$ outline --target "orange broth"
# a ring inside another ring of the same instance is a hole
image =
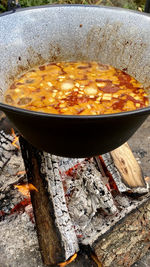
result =
[[[14,81],[14,82],[6,92],[4,98],[5,103],[13,106],[30,110],[56,114],[85,115],[92,115],[107,114],[128,111],[146,107],[149,103],[148,96],[142,85],[132,77],[126,73],[111,66],[95,62],[61,62],[57,63],[51,63],[37,67],[29,71]]]

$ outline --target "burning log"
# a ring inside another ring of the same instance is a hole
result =
[[[15,154],[18,150],[18,145],[16,144],[17,140],[18,137],[16,136],[14,131],[12,127],[14,127],[13,126],[3,113],[0,110],[0,173],[1,173],[3,169],[8,162],[14,153]],[[11,134],[13,131],[13,135]],[[15,140],[16,138],[16,142],[14,142]]]
[[[14,154],[17,150],[17,148],[12,145],[14,137],[9,134],[7,134],[3,131],[0,131],[0,170],[1,172],[3,168],[7,163],[10,159],[13,153]]]
[[[40,248],[44,263],[48,265],[56,264],[65,261],[79,250],[78,244],[87,245],[94,251],[99,261],[103,263],[103,266],[111,266],[107,263],[113,261],[108,259],[110,254],[112,259],[112,247],[115,241],[114,251],[117,253],[116,263],[120,261],[119,254],[119,249],[115,235],[120,237],[119,243],[124,242],[127,250],[130,240],[124,241],[124,237],[129,235],[131,240],[136,238],[130,230],[131,221],[131,217],[130,213],[134,211],[139,221],[143,222],[143,218],[139,218],[138,210],[139,206],[149,201],[149,195],[141,195],[148,193],[148,183],[143,180],[142,172],[138,170],[138,176],[136,173],[125,183],[128,177],[123,177],[122,170],[127,169],[126,174],[130,173],[131,164],[128,157],[125,156],[124,161],[117,165],[114,158],[119,156],[117,151],[113,159],[112,153],[108,153],[95,159],[70,159],[58,157],[47,153],[39,151],[33,147],[20,136],[20,140],[22,155],[24,160],[28,178],[28,182],[33,184],[37,191],[31,191],[31,197],[35,218]],[[144,222],[145,226],[145,232],[141,234],[141,246],[149,231],[147,224],[148,222],[147,218]],[[102,253],[100,244],[104,244],[104,235],[111,248],[107,247],[107,252]],[[137,198],[131,196],[125,195],[126,192],[136,192],[142,196]],[[121,228],[117,228],[118,221],[120,226],[124,229],[125,233],[120,236]],[[129,156],[129,147],[125,146],[125,150],[122,148]],[[134,164],[133,155],[130,161]],[[127,228],[124,228],[124,222],[126,222]],[[131,244],[134,253],[135,246]],[[137,229],[137,238],[140,235]],[[143,210],[147,215],[149,211]],[[125,251],[123,251],[124,258],[126,256]],[[121,151],[121,159],[123,153]],[[130,177],[130,174],[126,176]],[[134,262],[132,258],[131,262]]]
[[[22,153],[28,173],[28,185],[21,175],[25,173],[22,165],[19,171],[13,171],[14,175],[18,175],[18,178],[9,179],[10,191],[15,187],[13,199],[13,204],[8,205],[5,200],[1,208],[0,214],[2,221],[13,214],[17,215],[26,213],[34,225],[34,220],[29,192],[30,189],[38,233],[40,248],[44,259],[44,263],[50,265],[59,263],[59,266],[64,266],[76,257],[75,251],[78,251],[78,244],[90,247],[96,256],[95,260],[100,267],[103,262],[103,267],[107,266],[122,266],[126,265],[130,266],[148,250],[150,241],[149,236],[150,230],[149,223],[150,197],[148,193],[148,189],[149,177],[144,178],[142,172],[136,162],[127,145],[121,147],[114,151],[115,155],[111,152],[92,159],[70,159],[58,157],[39,151],[28,144],[25,140],[21,138],[22,149]],[[1,155],[7,152],[9,156],[2,166],[3,171],[1,176],[5,177],[5,172],[8,160],[11,169],[11,160],[13,155],[15,165],[15,160],[19,157],[21,161],[20,151],[12,143],[17,139],[15,134],[11,135],[11,126],[9,132],[0,131],[1,139]],[[18,189],[24,196],[19,196]],[[9,195],[8,188],[5,192]],[[6,199],[3,193],[2,199]],[[132,171],[132,166],[137,166],[135,167]],[[77,257],[77,262],[81,260]],[[70,259],[66,262],[67,257]]]
[[[101,173],[96,169],[93,159],[84,160],[77,169],[75,178],[72,182],[72,176],[66,175],[65,180],[66,186],[69,191],[71,195],[68,200],[68,209],[73,222],[78,229],[79,224],[83,230],[89,223],[93,217],[96,213],[98,209],[102,209],[106,214],[111,215],[117,213],[117,208],[114,203],[114,201],[110,192],[105,185],[103,181]]]
[[[64,195],[63,188],[60,175],[58,170],[58,166],[57,157],[48,154],[43,152],[39,152],[31,146],[21,137],[20,142],[23,156],[25,163],[28,179],[29,183],[30,182],[37,188],[38,192],[34,191],[31,192],[31,197],[35,218],[40,249],[45,264],[48,265],[56,264],[66,260],[76,252],[78,251],[78,244],[76,235],[68,212]]]

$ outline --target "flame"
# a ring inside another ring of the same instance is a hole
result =
[[[18,189],[24,196],[29,197],[30,197],[30,191],[33,190],[37,191],[38,192],[37,188],[32,184],[30,183],[28,184],[18,185],[14,185],[14,187]]]
[[[14,138],[14,139],[12,143],[12,145],[16,147],[18,149],[20,149],[19,145],[15,144],[18,142],[19,137],[17,137],[15,133],[13,128],[11,128],[11,133]]]
[[[150,177],[145,177],[145,181],[150,184]]]
[[[102,265],[100,261],[98,259],[96,255],[92,254],[91,255],[92,259],[96,262],[98,267],[102,267]]]
[[[26,174],[26,173],[25,169],[24,171],[19,171],[15,174],[18,176],[21,175]]]
[[[64,262],[57,264],[61,267],[63,267],[67,265],[76,259],[77,255],[77,253],[75,253],[70,259]]]

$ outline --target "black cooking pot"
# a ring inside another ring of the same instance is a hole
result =
[[[0,88],[1,102],[4,92],[12,82],[15,76],[31,68],[36,65],[48,62],[84,60],[85,61],[99,61],[103,63],[112,65],[127,72],[148,87],[150,87],[150,17],[147,15],[123,9],[103,7],[75,5],[63,6],[59,5],[17,10],[14,14],[10,12],[0,16]],[[78,116],[49,114],[24,110],[0,103],[0,109],[5,112],[8,117],[14,124],[23,136],[31,143],[40,149],[57,155],[71,157],[89,157],[104,153],[114,149],[128,140],[144,121],[150,113],[150,107],[129,112],[95,116]]]

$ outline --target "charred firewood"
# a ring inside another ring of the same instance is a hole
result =
[[[78,249],[78,243],[77,239],[66,205],[63,188],[59,172],[58,167],[57,157],[56,157],[44,152],[41,152],[34,148],[30,145],[20,136],[20,143],[23,157],[27,173],[28,181],[36,187],[38,191],[31,191],[31,197],[35,218],[39,244],[44,263],[47,265],[58,264],[56,263],[64,261],[74,254]]]
[[[74,223],[79,225],[83,228],[86,227],[97,212],[98,209],[102,209],[107,215],[111,215],[116,213],[117,209],[111,194],[108,190],[103,181],[101,173],[97,171],[96,167],[95,167],[93,159],[85,160],[78,167],[76,171],[76,176],[73,180],[66,176],[66,184],[67,188],[70,192],[71,196],[68,200],[68,206],[69,212]]]
[[[76,233],[80,243],[84,245],[89,245],[93,248],[93,244],[99,240],[103,235],[107,233],[119,222],[129,214],[133,210],[137,210],[135,209],[144,202],[149,196],[142,198],[134,199],[129,196],[122,195],[116,186],[115,194],[111,195],[112,189],[110,184],[109,188],[109,179],[104,172],[99,172],[96,168],[95,161],[92,159],[82,159],[82,161],[73,167],[70,167],[65,173],[61,173],[69,212],[75,227]],[[111,202],[109,198],[110,193],[112,202]],[[112,209],[109,210],[110,202]],[[106,190],[106,194],[104,194],[103,189]],[[100,185],[100,188],[97,186]]]
[[[103,267],[129,266],[133,264],[145,255],[148,251],[150,247],[150,226],[149,222],[150,218],[150,196],[144,199],[141,204],[139,203],[137,207],[129,214],[127,214],[121,221],[118,217],[118,224],[116,220],[116,222],[113,228],[112,228],[104,234],[93,243],[93,249],[99,260],[102,264]],[[123,203],[123,198],[122,201]]]
[[[0,131],[0,173],[3,169],[3,168],[7,163],[10,159],[13,154],[17,151],[17,148],[16,147],[12,145],[13,140],[13,136],[9,135],[11,134],[7,134],[3,131]]]
[[[143,181],[142,172],[137,168],[138,172],[132,178],[132,171],[130,175],[130,167],[134,162],[133,158],[129,161],[130,152],[127,152],[128,157],[125,156],[121,162],[124,165],[117,165],[111,153],[108,153],[95,159],[70,159],[58,157],[47,153],[39,151],[33,147],[20,136],[20,141],[22,153],[26,168],[28,178],[28,182],[33,184],[37,189],[37,191],[31,191],[31,197],[35,218],[40,248],[44,263],[50,265],[64,261],[78,251],[78,244],[88,246],[93,249],[101,262],[106,266],[109,261],[109,257],[107,257],[106,252],[102,253],[99,243],[105,245],[102,241],[104,236],[110,240],[110,249],[108,248],[108,254],[111,255],[111,244],[116,241],[114,234],[109,236],[109,233],[113,233],[113,229],[117,229],[115,233],[120,237],[120,244],[125,241],[119,235],[120,228],[116,228],[118,223],[122,225],[122,220],[128,220],[131,212],[138,213],[139,206],[149,200],[149,194],[143,196],[143,192],[148,194],[148,189],[147,182]],[[135,197],[128,196],[121,193],[133,192]],[[126,167],[128,175],[124,177],[122,173]],[[146,226],[145,234],[141,234],[144,239],[146,235],[148,227]],[[141,195],[141,197],[136,198],[135,192]],[[125,244],[126,250],[128,247],[129,239]],[[132,234],[129,230],[130,239],[132,240]],[[114,253],[119,253],[117,247]],[[119,262],[119,255],[116,261]],[[124,181],[128,180],[128,184]],[[127,228],[125,232],[129,232]],[[107,262],[105,265],[105,257]],[[130,227],[131,219],[128,228]],[[147,220],[144,222],[147,224]]]

